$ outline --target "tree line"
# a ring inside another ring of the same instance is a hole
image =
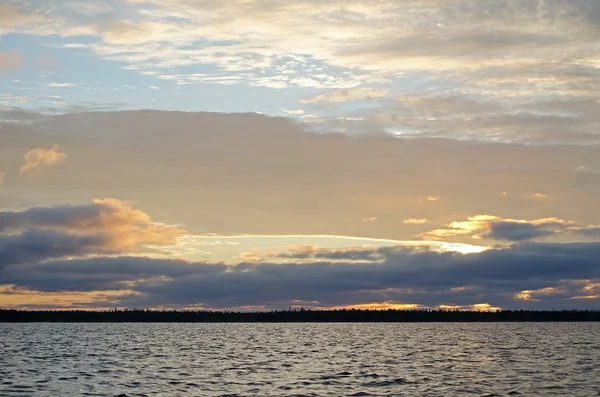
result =
[[[297,309],[245,312],[229,311],[158,310],[140,309],[116,309],[101,311],[71,310],[32,310],[0,309],[0,322],[88,322],[92,323],[125,322],[170,322],[193,323],[235,323],[324,322],[593,322],[600,321],[600,310],[509,310],[489,311],[429,310],[416,309],[412,310],[376,310],[350,309],[328,310]]]

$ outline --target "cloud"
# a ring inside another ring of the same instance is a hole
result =
[[[536,238],[553,235],[556,231],[549,228],[541,228],[537,225],[531,223],[527,223],[510,221],[503,221],[499,222],[490,222],[490,232],[485,236],[498,240],[519,241],[530,240]]]
[[[45,293],[130,290],[132,295],[115,297],[110,303],[115,306],[138,307],[181,307],[232,308],[250,305],[272,308],[286,307],[295,302],[312,302],[312,307],[332,307],[362,305],[377,302],[414,305],[421,307],[486,305],[504,308],[534,307],[538,308],[597,307],[600,303],[596,297],[600,274],[596,259],[600,251],[598,243],[573,244],[523,244],[471,254],[444,253],[398,247],[362,250],[371,254],[365,262],[328,261],[324,258],[351,258],[359,251],[350,249],[343,253],[334,250],[319,260],[286,263],[244,262],[233,265],[135,257],[104,257],[84,259],[46,261],[42,264],[30,262],[6,267],[2,274],[3,282],[17,290],[21,288]],[[522,299],[528,291],[547,291],[540,293],[531,293],[537,300]],[[557,295],[551,291],[564,291]]]
[[[4,183],[5,179],[5,173],[6,172],[0,171],[0,185],[2,185]]]
[[[596,110],[600,89],[596,44],[600,33],[597,2],[586,0],[533,2],[525,0],[380,1],[356,0],[330,4],[315,1],[291,0],[281,5],[267,0],[233,0],[224,4],[207,1],[153,0],[145,2],[103,2],[83,7],[67,2],[51,2],[52,13],[38,14],[34,2],[24,1],[20,7],[4,6],[0,22],[8,32],[49,37],[53,45],[68,46],[86,44],[99,57],[117,62],[130,70],[181,84],[238,84],[274,88],[316,88],[333,90],[306,94],[305,103],[324,104],[367,101],[376,103],[344,110],[344,118],[363,119],[359,122],[346,123],[346,131],[355,128],[413,135],[512,142],[579,144],[598,142],[597,124],[599,116]],[[329,114],[328,125],[332,130],[339,126],[338,115]],[[375,86],[384,82],[389,95]],[[399,99],[392,104],[382,100],[389,97]],[[209,65],[198,71],[197,65]]]
[[[405,240],[414,236],[415,228],[402,222],[416,216],[429,219],[433,229],[478,214],[493,214],[505,219],[526,220],[554,217],[572,221],[581,226],[600,224],[593,174],[576,170],[583,164],[590,170],[600,169],[600,157],[595,146],[563,145],[545,146],[474,142],[445,139],[411,138],[400,139],[381,134],[361,135],[318,134],[295,119],[248,113],[231,114],[200,112],[124,111],[82,112],[54,116],[16,109],[7,109],[4,118],[15,122],[0,122],[0,169],[8,170],[20,161],[24,153],[33,147],[51,148],[57,141],[68,150],[68,164],[50,178],[39,178],[34,185],[28,185],[41,201],[23,197],[25,179],[3,186],[2,207],[89,200],[110,195],[130,199],[158,218],[174,224],[184,224],[191,229],[220,234],[317,234],[365,236]],[[543,192],[553,198],[541,201],[531,199],[531,192]],[[377,215],[376,223],[346,222]],[[436,202],[426,201],[427,196],[443,198]],[[498,197],[502,191],[510,192],[507,197]]]
[[[366,223],[372,223],[377,221],[379,219],[376,217],[364,217],[366,218],[361,218],[360,221]]]
[[[62,151],[58,145],[54,145],[50,148],[35,148],[28,151],[24,156],[25,164],[20,169],[20,175],[29,176],[39,176],[44,169],[50,166],[58,164],[62,162],[66,159],[67,155]]]
[[[115,21],[105,26],[99,26],[98,29],[101,32],[101,36],[105,43],[117,45],[130,44],[138,44],[159,39],[164,32],[168,29],[168,25],[164,24],[147,21],[137,22],[123,20],[119,21]]]
[[[74,87],[78,84],[72,83],[49,83],[48,86],[54,88],[67,88]]]
[[[383,258],[377,250],[371,247],[356,247],[335,249],[320,247],[316,245],[289,245],[285,250],[277,252],[255,252],[242,254],[243,259],[251,261],[272,261],[276,259],[283,259],[289,262],[289,260],[298,261],[310,261],[319,260],[371,262],[380,260]],[[423,245],[421,249],[432,249],[434,248]]]
[[[22,52],[19,50],[9,50],[11,51],[0,52],[0,73],[11,72],[20,69],[23,61]]]
[[[518,242],[539,239],[551,236],[573,239],[584,237],[594,238],[600,235],[598,231],[600,227],[595,225],[579,225],[575,222],[552,217],[532,220],[525,220],[505,219],[492,215],[476,215],[469,218],[465,221],[455,221],[441,228],[419,235],[424,239],[450,239],[458,237],[477,239],[489,239],[501,241]]]
[[[423,200],[430,202],[437,202],[441,200],[441,197],[439,196],[428,196]]]
[[[357,88],[352,88],[337,90],[315,95],[311,97],[301,100],[301,103],[310,104],[328,104],[348,102],[354,102],[379,99],[379,98],[383,98],[389,95],[389,91],[385,90],[365,87],[355,87]]]
[[[134,208],[128,203],[114,199],[101,199],[87,205],[68,205],[49,207],[34,207],[26,210],[0,211],[0,267],[32,261],[40,261],[68,256],[74,257],[95,254],[153,253],[158,252],[156,247],[175,245],[178,237],[186,232],[181,228],[154,223],[148,215],[142,211]]]
[[[429,222],[428,219],[422,218],[408,218],[402,221],[405,224],[420,225],[425,224]]]
[[[27,11],[24,11],[11,4],[0,4],[0,36],[11,31],[32,25],[43,21],[43,16],[39,13]]]
[[[283,112],[292,115],[301,115],[305,113],[303,110],[299,109],[295,110],[281,109]]]

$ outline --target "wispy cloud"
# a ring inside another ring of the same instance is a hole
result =
[[[361,222],[370,223],[375,222],[379,219],[376,217],[367,217],[359,219]]]
[[[39,176],[45,168],[58,164],[64,161],[67,157],[66,153],[62,152],[59,145],[54,145],[50,148],[35,148],[28,151],[24,156],[25,164],[20,169],[20,175],[27,176]]]
[[[67,88],[74,87],[78,84],[74,83],[60,83],[52,82],[54,83],[49,83],[48,86],[54,88]]]
[[[315,95],[311,97],[301,100],[302,103],[309,104],[325,104],[362,101],[383,98],[390,95],[389,90],[362,87],[330,91],[325,93]]]
[[[418,199],[421,201],[432,202],[437,202],[441,200],[442,198],[439,196],[428,196],[422,199]]]

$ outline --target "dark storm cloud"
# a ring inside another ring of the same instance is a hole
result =
[[[303,301],[316,302],[322,306],[329,306],[388,301],[426,305],[452,304],[457,305],[483,303],[504,307],[522,307],[526,305],[549,307],[548,302],[555,306],[586,307],[598,305],[597,299],[571,299],[578,296],[590,295],[590,291],[583,288],[600,276],[600,243],[580,243],[576,244],[519,244],[503,249],[493,249],[477,254],[467,255],[447,252],[417,251],[404,248],[382,248],[372,252],[384,257],[384,261],[368,263],[317,261],[279,264],[267,263],[243,263],[228,265],[133,257],[99,258],[8,266],[1,275],[3,283],[39,291],[83,291],[121,289],[126,288],[142,294],[116,299],[115,304],[130,306],[186,306],[199,304],[209,307],[238,307],[246,305],[277,306],[284,302]],[[549,288],[554,293],[540,294],[540,300],[517,299],[516,295],[525,290],[540,290]]]

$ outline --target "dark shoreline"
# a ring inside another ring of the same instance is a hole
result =
[[[191,311],[127,310],[93,311],[71,310],[65,311],[0,309],[0,323],[48,322],[97,323],[117,323],[132,322],[155,323],[165,322],[176,323],[267,323],[312,322],[316,323],[363,322],[600,322],[600,310],[551,310],[547,311],[525,310],[507,310],[491,312],[471,311],[427,310],[359,310],[355,309],[341,310],[290,310],[251,312],[213,311]]]

